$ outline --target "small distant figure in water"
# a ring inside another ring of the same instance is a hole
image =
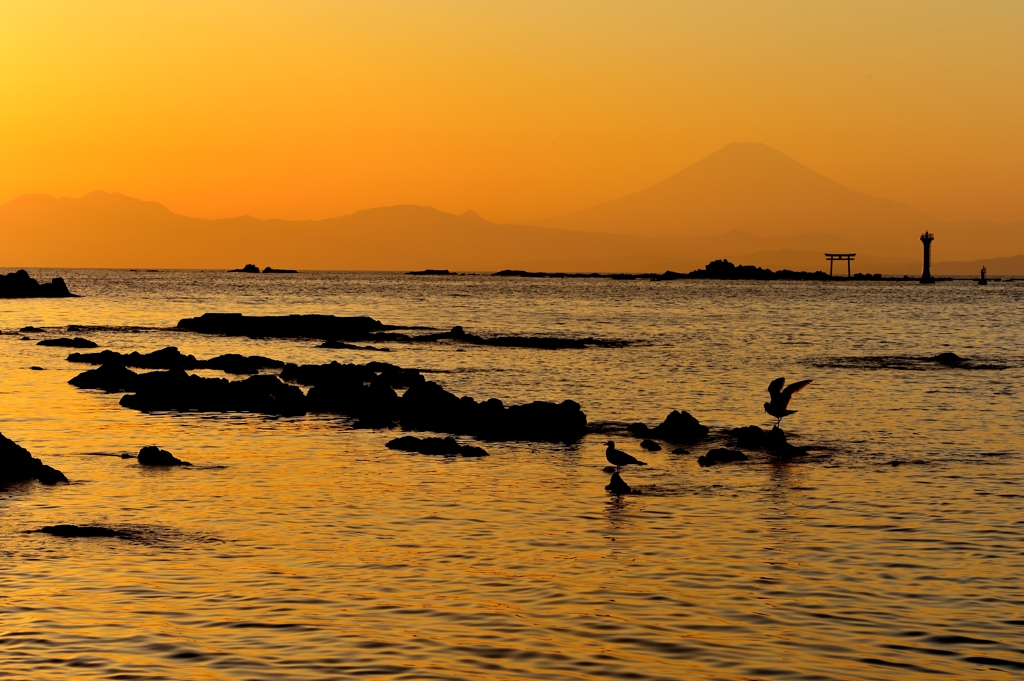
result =
[[[788,406],[794,394],[810,384],[812,380],[799,381],[785,387],[785,377],[780,377],[771,382],[767,389],[772,401],[764,403],[764,411],[777,419],[776,428],[780,425],[782,418],[797,412],[794,410],[789,410]]]
[[[617,467],[633,464],[643,466],[647,464],[624,452],[615,448],[615,443],[609,440],[606,444],[607,448],[606,455],[608,462]]]
[[[984,265],[981,269],[980,278],[978,281],[979,285],[987,285],[988,281],[986,277],[987,269]]]

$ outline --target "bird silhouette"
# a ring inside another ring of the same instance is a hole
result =
[[[609,440],[606,444],[607,447],[606,454],[607,461],[617,467],[634,464],[643,466],[647,464],[624,452],[615,448],[615,443]]]
[[[767,388],[771,398],[770,402],[763,403],[765,412],[772,416],[777,418],[777,427],[781,422],[781,418],[797,412],[793,410],[789,410],[788,406],[794,394],[802,389],[813,381],[809,380],[799,381],[785,387],[785,377],[780,377],[771,382]]]

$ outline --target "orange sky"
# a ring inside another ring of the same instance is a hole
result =
[[[0,3],[0,203],[30,191],[75,196],[100,188],[160,202],[192,216],[327,217],[373,206],[417,202],[457,213],[470,208],[495,221],[527,220],[578,209],[646,187],[732,141],[762,141],[832,178],[873,195],[895,198],[942,219],[1024,220],[1024,2],[594,2],[257,2],[26,1]]]

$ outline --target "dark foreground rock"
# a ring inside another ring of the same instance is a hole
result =
[[[628,426],[628,430],[637,437],[660,439],[675,444],[688,444],[700,441],[708,436],[709,431],[708,427],[703,425],[694,417],[685,411],[674,410],[666,418],[663,423],[653,429],[642,423],[634,423]]]
[[[261,356],[245,356],[238,354],[225,354],[206,360],[200,360],[191,355],[184,355],[176,347],[171,346],[149,353],[134,352],[126,354],[108,350],[96,353],[73,353],[67,358],[68,362],[104,365],[119,365],[125,367],[168,370],[175,369],[193,370],[198,369],[214,369],[233,374],[255,374],[264,369],[280,369],[284,367],[284,362]]]
[[[724,463],[743,461],[749,460],[743,452],[723,448],[711,449],[706,455],[698,457],[698,464],[702,467],[712,466]]]
[[[393,450],[433,455],[476,457],[489,456],[485,450],[476,446],[459,444],[455,439],[450,437],[442,438],[431,437],[421,438],[410,436],[403,436],[387,442],[386,447]]]
[[[0,485],[32,480],[36,480],[44,484],[54,484],[58,482],[68,483],[66,476],[60,471],[42,463],[39,458],[35,458],[24,448],[0,434]]]
[[[239,381],[191,375],[182,370],[152,372],[138,375],[134,394],[126,394],[119,402],[124,407],[146,412],[161,411],[194,412],[246,412],[285,416],[297,416],[306,414],[306,397],[298,387],[285,384],[277,376],[263,375],[252,376]]]
[[[59,277],[53,279],[48,283],[40,283],[33,278],[24,270],[18,270],[17,272],[0,275],[0,298],[48,298],[75,297],[68,289],[63,279]]]
[[[259,338],[305,338],[323,340],[365,341],[373,338],[374,334],[396,327],[389,327],[370,317],[340,317],[329,315],[244,316],[240,313],[206,313],[199,317],[181,319],[177,325],[178,329],[200,333]]]
[[[84,526],[69,524],[59,524],[55,525],[46,526],[30,532],[41,533],[64,538],[92,538],[96,537],[109,538],[134,538],[133,534],[129,532],[101,526],[89,525]]]
[[[141,449],[138,455],[138,464],[145,466],[170,467],[175,466],[191,466],[192,464],[176,457],[167,451],[155,446],[146,446]]]
[[[68,338],[45,339],[38,342],[37,345],[55,347],[66,347],[83,349],[99,347],[96,343],[87,339],[78,337]]]
[[[776,426],[768,432],[755,425],[730,430],[729,434],[734,440],[737,446],[747,449],[763,449],[777,458],[791,458],[808,454],[807,450],[788,443],[786,433]]]

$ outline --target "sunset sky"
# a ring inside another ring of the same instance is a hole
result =
[[[1022,2],[549,2],[135,2],[41,2],[0,3],[0,203],[29,192],[76,196],[99,188],[163,203],[176,212],[203,217],[323,218],[381,205],[416,203],[458,213],[471,208],[492,221],[525,221],[571,211],[644,188],[734,141],[761,141],[840,182],[872,195],[894,198],[941,219],[1024,220],[1024,7]]]

